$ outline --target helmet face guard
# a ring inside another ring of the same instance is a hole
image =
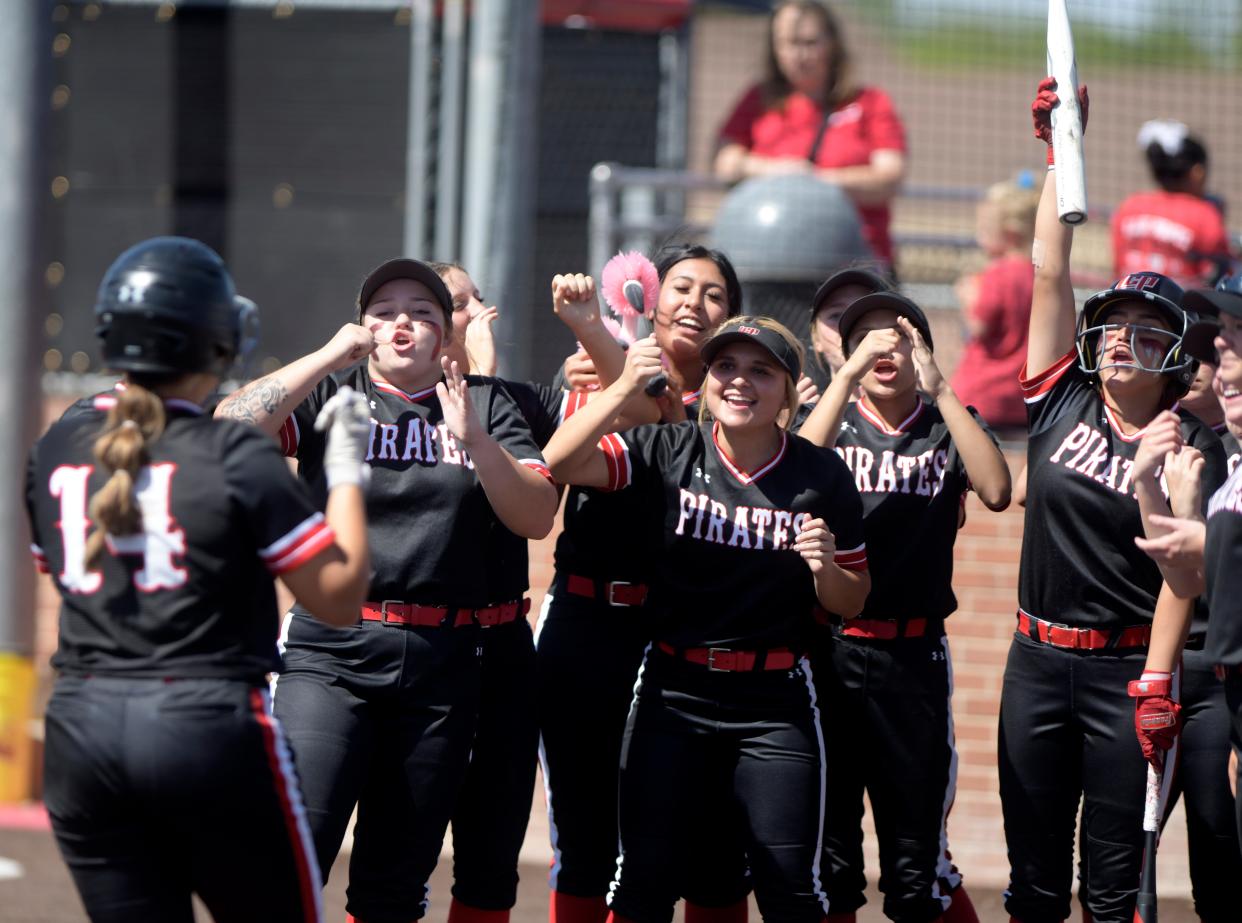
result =
[[[1130,368],[1158,374],[1178,374],[1194,361],[1180,349],[1182,333],[1145,325],[1106,323],[1080,329],[1076,337],[1079,366],[1084,372],[1093,375],[1110,368]],[[1133,358],[1130,362],[1103,363],[1103,354],[1110,331],[1129,331],[1128,348]],[[1154,363],[1147,360],[1156,356]]]

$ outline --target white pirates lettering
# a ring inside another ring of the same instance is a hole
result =
[[[937,496],[943,489],[948,470],[948,452],[944,449],[930,449],[916,456],[899,455],[890,450],[882,450],[877,461],[875,452],[861,446],[837,446],[836,450],[854,474],[857,491],[861,493],[875,493],[914,494],[931,497]]]
[[[1080,422],[1064,438],[1056,450],[1049,457],[1049,461],[1062,466],[1091,479],[1121,494],[1130,495],[1132,491],[1132,478],[1133,460],[1110,452],[1110,439],[1086,423]],[[1162,477],[1160,486],[1165,489]]]
[[[441,464],[453,465],[473,470],[473,462],[445,424],[432,424],[415,414],[404,414],[394,423],[382,423],[372,420],[366,461],[377,467],[403,471],[416,464],[425,467]]]
[[[721,544],[725,543],[724,532],[724,526],[728,519],[726,507],[717,501],[709,500],[710,512],[708,525],[704,540]]]
[[[727,505],[704,494],[697,494],[683,488],[679,490],[679,517],[674,533],[713,543],[751,550],[779,550],[788,548],[811,517],[809,513],[795,513],[785,510],[739,505],[731,511]],[[706,514],[706,530],[702,528]]]
[[[1223,486],[1214,493],[1209,502],[1207,515],[1208,519],[1221,512],[1229,512],[1242,515],[1242,475],[1236,476],[1232,474]]]

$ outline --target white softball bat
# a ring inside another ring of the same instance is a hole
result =
[[[1078,80],[1073,39],[1066,0],[1049,0],[1047,24],[1047,73],[1056,79],[1059,104],[1050,112],[1055,163],[1058,215],[1062,222],[1069,225],[1079,225],[1087,220],[1087,203],[1083,149],[1082,113],[1078,97]]]

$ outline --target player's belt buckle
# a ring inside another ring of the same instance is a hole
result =
[[[633,585],[631,581],[618,580],[607,583],[607,591],[606,595],[607,603],[611,606],[631,607],[632,603],[619,601],[616,598],[616,592],[618,588],[627,588]]]
[[[381,620],[384,624],[389,622],[389,615],[388,610],[390,605],[395,607],[405,605],[402,600],[389,599],[380,601]],[[403,624],[403,622],[398,622],[398,624]]]
[[[728,649],[716,648],[709,648],[707,652],[706,666],[709,671],[720,672],[728,672],[729,668],[724,666],[716,666],[716,655],[731,656],[734,652]]]

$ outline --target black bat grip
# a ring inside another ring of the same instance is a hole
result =
[[[664,393],[668,385],[668,375],[662,372],[653,377],[645,386],[644,390],[647,395],[653,397],[659,397]]]

